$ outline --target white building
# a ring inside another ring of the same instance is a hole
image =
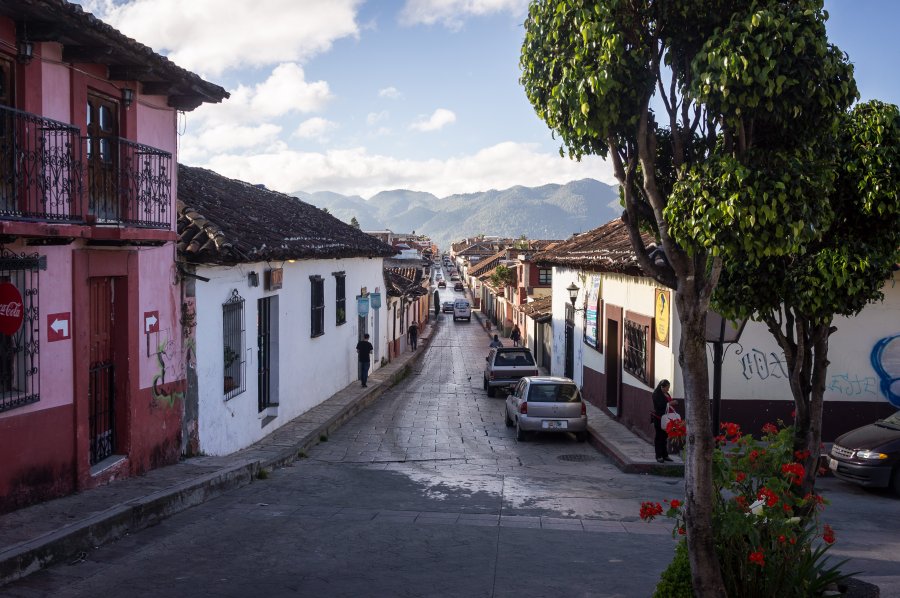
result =
[[[373,372],[387,354],[387,310],[382,307],[383,258],[394,254],[395,249],[296,198],[225,177],[204,169],[179,166],[178,256],[184,276],[183,302],[193,306],[194,320],[185,324],[185,334],[193,338],[194,351],[190,357],[185,420],[190,449],[213,455],[228,454],[254,443],[358,379],[356,343],[368,332],[376,349],[371,361]]]
[[[552,267],[552,374],[570,376],[581,386],[586,399],[630,427],[652,438],[650,419],[652,389],[663,379],[671,380],[673,397],[683,398],[681,369],[678,363],[680,327],[671,289],[662,287],[641,272],[623,222],[615,220],[535,255],[535,262]],[[834,324],[839,330],[830,337],[828,378],[824,398],[823,438],[827,441],[844,432],[894,412],[900,403],[900,290],[891,279],[884,287],[885,301],[870,305],[854,318],[836,318]],[[758,431],[763,424],[780,418],[791,422],[792,397],[787,380],[783,353],[763,323],[748,322],[738,343],[724,352],[721,421],[735,421],[751,431]],[[568,294],[571,284],[578,288],[574,307]]]

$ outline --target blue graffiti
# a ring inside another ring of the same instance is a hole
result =
[[[889,402],[896,407],[900,408],[900,376],[896,375],[900,372],[900,334],[883,338],[874,345],[870,357],[872,366],[880,379],[880,389]],[[891,353],[888,353],[888,347],[896,341],[897,345],[891,348]]]

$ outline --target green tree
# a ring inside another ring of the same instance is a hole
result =
[[[360,225],[356,217],[355,216],[351,218],[350,225],[351,226],[357,229],[360,229]]]
[[[837,131],[823,136],[815,151],[836,177],[827,199],[832,216],[830,226],[822,228],[802,253],[766,258],[755,262],[745,261],[739,252],[728,260],[714,298],[721,311],[737,317],[751,317],[765,323],[784,352],[791,391],[795,403],[794,450],[809,455],[805,460],[805,479],[799,491],[802,495],[814,489],[821,443],[821,428],[830,336],[836,329],[832,324],[835,315],[854,316],[870,302],[883,298],[882,289],[893,265],[900,261],[900,169],[900,112],[896,106],[874,101],[858,105],[842,116]]]
[[[525,234],[522,234],[514,243],[514,248],[520,250],[527,250],[530,248],[530,244]]]
[[[595,154],[608,158],[621,187],[625,223],[642,270],[661,284],[673,288],[681,331],[679,354],[689,428],[685,464],[685,521],[694,592],[703,597],[726,595],[712,528],[713,494],[708,374],[704,336],[707,310],[723,269],[723,255],[739,250],[752,262],[801,253],[834,218],[826,198],[835,178],[809,147],[822,131],[835,131],[838,118],[858,96],[849,62],[839,49],[828,43],[825,31],[826,14],[821,0],[593,0],[534,0],[530,6],[520,61],[522,86],[540,118],[557,134],[571,157]],[[640,232],[652,231],[665,254],[665,260],[650,260]],[[658,114],[649,106],[656,95],[662,109]]]
[[[491,274],[490,278],[492,285],[496,288],[502,288],[512,284],[515,280],[515,274],[513,270],[503,264],[497,266],[493,273]]]

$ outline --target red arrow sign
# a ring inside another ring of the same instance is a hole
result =
[[[70,312],[61,312],[63,313],[48,314],[47,319],[47,323],[48,329],[47,333],[48,337],[48,342],[67,340],[71,338],[71,319]]]
[[[155,332],[159,332],[159,311],[151,311],[149,312],[144,312],[144,325],[145,333],[147,334]]]

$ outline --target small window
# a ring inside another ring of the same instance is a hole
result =
[[[552,269],[546,268],[540,268],[538,271],[538,281],[540,285],[548,286],[551,285],[552,277]]]
[[[324,288],[324,281],[321,276],[310,276],[311,286],[311,337],[316,337],[324,334],[324,315],[325,311]]]
[[[626,318],[624,322],[624,336],[623,365],[625,371],[646,384],[649,384],[649,357],[648,353],[650,329],[649,325],[642,324]]]
[[[245,333],[244,300],[235,289],[230,298],[223,305],[223,350],[224,394],[226,400],[243,393],[246,389],[245,362],[243,358],[245,341],[244,337]]]
[[[528,402],[575,402],[579,401],[579,395],[577,387],[573,384],[532,384],[528,396]]]
[[[336,324],[339,325],[346,323],[346,278],[343,272],[334,273],[335,277],[336,287]]]

